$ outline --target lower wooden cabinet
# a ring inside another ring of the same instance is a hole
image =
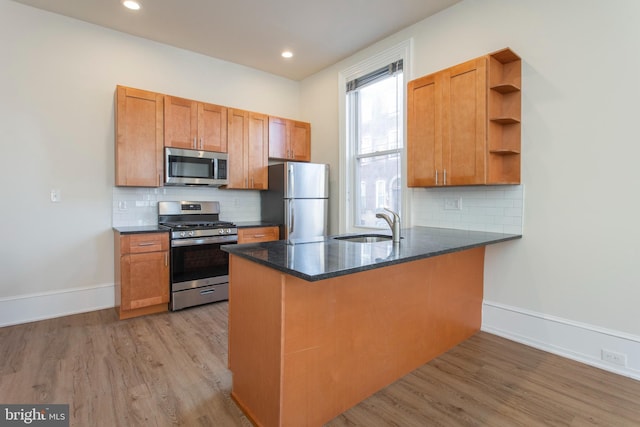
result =
[[[119,318],[124,319],[168,310],[169,294],[169,237],[167,232],[125,234],[115,231],[114,247],[115,251],[115,307]]]
[[[279,227],[275,226],[270,226],[266,227],[258,227],[242,228],[238,229],[238,244],[247,243],[253,243],[270,241],[279,240]]]

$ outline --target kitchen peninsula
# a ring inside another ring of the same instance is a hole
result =
[[[288,245],[284,241],[224,246],[230,254],[229,328],[229,367],[233,374],[232,396],[254,423],[261,426],[320,426],[375,392],[475,334],[480,329],[483,288],[484,254],[486,245],[517,239],[520,235],[422,227],[403,229],[400,245],[389,240],[373,243],[357,243],[328,237],[322,242]]]

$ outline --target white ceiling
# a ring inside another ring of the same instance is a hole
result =
[[[134,12],[124,8],[119,0],[15,0],[15,1],[127,33],[261,70],[295,80],[301,80],[400,30],[424,19],[460,1],[456,0],[215,0],[139,0],[142,6],[141,10]],[[295,56],[290,59],[282,59],[279,54],[285,49],[293,50]]]

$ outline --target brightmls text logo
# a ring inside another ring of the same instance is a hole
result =
[[[0,404],[0,427],[23,426],[27,425],[43,427],[69,427],[69,404],[36,405],[25,404],[23,405],[19,404],[5,405]]]

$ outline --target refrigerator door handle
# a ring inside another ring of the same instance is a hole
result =
[[[290,214],[290,219],[289,236],[293,235],[295,223],[294,210],[294,201],[292,198],[289,202]]]
[[[288,196],[286,197],[291,197],[291,198],[295,197],[294,182],[294,170],[293,165],[289,164],[288,165],[287,171],[288,177],[287,176],[288,184],[287,183],[288,191]]]

